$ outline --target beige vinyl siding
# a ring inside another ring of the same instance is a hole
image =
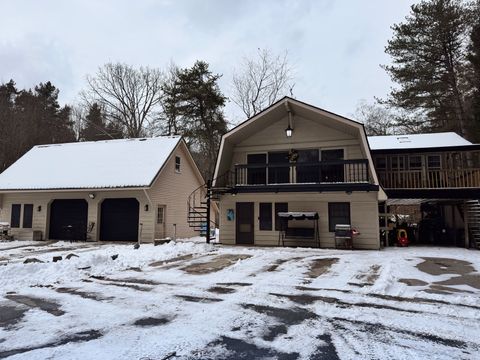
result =
[[[165,165],[152,187],[147,191],[152,203],[153,212],[155,216],[155,238],[170,237],[174,237],[174,228],[173,224],[176,224],[176,234],[177,238],[185,238],[199,235],[193,228],[189,227],[187,220],[188,213],[187,204],[188,196],[197,188],[204,183],[197,172],[183,141],[176,149]],[[165,232],[162,231],[163,226],[156,223],[157,205],[165,205]],[[175,156],[181,157],[181,172],[175,172]]]
[[[251,194],[223,195],[220,201],[220,241],[225,244],[235,244],[235,221],[226,220],[227,209],[236,209],[235,202],[254,202],[254,231],[255,245],[268,246],[276,246],[278,242],[278,231],[259,231],[259,202],[288,202],[288,211],[315,211],[319,213],[319,231],[321,247],[335,247],[334,234],[328,231],[328,202],[350,202],[351,224],[361,232],[353,245],[360,249],[379,249],[378,204],[376,192],[355,192],[349,195],[344,192],[332,192],[330,193],[305,193]],[[289,226],[296,227],[312,227],[312,221],[290,221]],[[300,243],[297,245],[308,245],[308,243]],[[296,245],[294,242],[287,245]],[[310,241],[311,246],[316,245]]]
[[[183,141],[182,140],[167,161],[150,189],[127,190],[117,189],[106,191],[87,190],[83,191],[44,191],[5,193],[1,195],[0,221],[11,222],[11,204],[22,204],[20,223],[20,228],[12,229],[12,234],[16,239],[25,240],[32,240],[33,231],[41,231],[44,239],[48,238],[49,230],[49,206],[54,199],[85,199],[88,204],[88,222],[94,222],[95,226],[90,236],[93,241],[99,239],[99,233],[101,217],[101,202],[107,198],[136,198],[139,202],[139,238],[141,242],[153,242],[154,238],[174,237],[173,223],[177,225],[176,235],[180,238],[190,237],[198,235],[187,223],[187,201],[189,194],[204,183]],[[22,229],[23,215],[23,204],[34,204],[34,209],[31,229]],[[157,225],[157,205],[165,205],[165,232],[162,225]],[[181,157],[181,172],[175,171],[175,156]],[[95,193],[95,199],[90,199],[88,193]],[[212,219],[215,219],[214,209],[212,209]],[[41,211],[38,211],[38,206],[41,206]],[[149,205],[146,211],[145,205]]]
[[[94,222],[95,226],[91,234],[92,240],[96,241],[99,237],[100,209],[102,200],[109,198],[136,198],[139,202],[139,223],[144,225],[139,229],[141,242],[148,242],[153,240],[153,231],[154,227],[153,220],[154,211],[145,211],[144,206],[149,203],[142,190],[122,190],[100,191],[90,190],[84,191],[28,192],[8,193],[3,194],[3,198],[2,207],[0,211],[0,220],[10,222],[12,204],[34,204],[32,224],[32,229],[14,228],[11,231],[15,239],[24,240],[31,240],[33,235],[33,231],[41,231],[44,239],[48,239],[49,229],[49,206],[54,199],[85,199],[88,204],[88,222]],[[95,193],[95,199],[89,199],[88,193]],[[22,226],[23,216],[23,205],[22,208],[20,226]],[[38,206],[41,206],[41,211],[38,211]]]

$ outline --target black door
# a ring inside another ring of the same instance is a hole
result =
[[[105,199],[102,203],[101,207],[100,226],[100,240],[105,241],[138,241],[139,211],[139,202],[134,198],[120,198],[118,199]]]
[[[50,216],[49,239],[60,240],[86,240],[88,205],[84,199],[57,199],[52,202],[50,206]]]
[[[236,244],[254,244],[254,202],[236,202]]]

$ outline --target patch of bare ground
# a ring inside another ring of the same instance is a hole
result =
[[[47,348],[53,348],[67,344],[83,342],[94,340],[100,338],[103,334],[98,330],[88,330],[72,334],[67,335],[62,337],[55,341],[35,346],[30,347],[26,347],[0,351],[0,359],[6,358],[15,355],[24,353],[35,350]]]
[[[176,262],[178,262],[192,259],[193,258],[193,254],[186,254],[188,255],[184,255],[169,259],[165,260],[156,261],[149,264],[149,266],[154,267],[158,267],[170,264]]]
[[[54,289],[54,290],[59,293],[64,293],[79,296],[85,299],[88,299],[98,301],[103,301],[115,299],[112,297],[106,297],[100,294],[93,292],[86,292],[75,288],[61,287]]]
[[[180,269],[189,274],[198,275],[207,274],[219,271],[224,269],[234,264],[238,261],[247,259],[251,257],[251,255],[243,254],[226,254],[222,255],[215,256],[211,261],[190,264]]]
[[[201,297],[186,295],[175,295],[175,297],[180,298],[184,300],[189,302],[208,303],[220,302],[224,300],[217,298],[205,297]]]
[[[16,324],[21,321],[28,309],[28,308],[16,306],[0,304],[0,327],[8,328]]]
[[[213,286],[207,290],[208,292],[220,294],[228,294],[236,292],[236,289],[230,288],[231,287],[217,286]]]
[[[276,271],[279,267],[285,263],[292,261],[296,261],[304,259],[305,258],[299,257],[293,257],[295,258],[283,259],[279,259],[275,261],[275,262],[264,269],[262,270],[268,272],[272,272]]]
[[[404,278],[397,280],[401,283],[403,283],[407,285],[408,286],[424,286],[428,285],[428,283],[424,281],[412,278]]]
[[[142,327],[148,327],[164,325],[170,322],[172,320],[166,317],[145,317],[147,318],[142,318],[135,321],[134,325]]]
[[[4,297],[10,300],[22,304],[30,308],[36,308],[49,313],[55,316],[60,316],[66,313],[60,309],[60,304],[57,303],[51,300],[30,296],[14,294],[9,294]]]
[[[453,303],[446,301],[434,299],[417,297],[411,298],[390,295],[370,293],[371,294],[362,294],[362,296],[369,297],[377,298],[385,300],[403,302],[422,304],[443,305],[463,307],[467,308],[472,309],[480,310],[480,306],[462,304],[458,303]],[[303,291],[329,291],[345,293],[355,293],[351,290],[342,289],[326,288],[317,288],[301,286],[297,286],[296,289]]]
[[[126,279],[113,279],[101,276],[93,276],[92,274],[91,278],[95,279],[95,280],[103,285],[120,287],[133,289],[139,291],[143,291],[147,292],[152,290],[153,288],[150,286],[143,286],[137,285],[136,281],[132,283],[133,282],[127,283],[129,282],[123,281]],[[86,279],[82,279],[82,281],[87,282],[92,282],[92,280]],[[143,283],[142,281],[141,285],[145,285],[144,281]],[[146,284],[149,285],[151,284]]]
[[[359,331],[368,333],[375,336],[376,341],[378,341],[391,343],[391,336],[385,336],[386,333],[396,334],[394,335],[402,334],[426,341],[454,348],[467,349],[474,351],[479,351],[477,344],[467,342],[455,339],[446,338],[427,333],[411,331],[396,327],[391,327],[378,323],[374,323],[337,317],[332,317],[330,321],[336,330],[351,332],[353,327],[357,327]]]
[[[90,277],[97,280],[107,281],[111,282],[128,283],[143,285],[165,285],[165,283],[161,283],[156,281],[146,279],[134,278],[110,278],[108,277],[91,275]],[[172,284],[167,284],[170,285]]]
[[[453,277],[447,280],[434,282],[434,284],[439,285],[467,285],[471,287],[476,289],[480,289],[480,275],[476,274],[467,274],[459,276]]]
[[[279,324],[270,325],[262,337],[265,341],[273,341],[278,335],[287,334],[289,326],[300,324],[305,321],[310,319],[314,319],[318,317],[315,313],[302,307],[286,308],[280,308],[262,305],[248,304],[242,304],[243,308],[255,311],[255,312],[272,317],[278,320]]]
[[[343,308],[349,308],[356,307],[367,308],[384,309],[412,313],[422,313],[422,311],[413,310],[396,307],[388,305],[384,305],[373,303],[361,302],[357,302],[353,303],[344,301],[334,297],[323,296],[304,294],[296,295],[284,294],[270,293],[274,296],[286,298],[298,304],[304,305],[308,305],[313,303],[319,301],[337,306]]]
[[[318,259],[315,259],[310,262],[310,266],[308,272],[305,274],[311,279],[313,279],[318,277],[328,272],[331,266],[337,263],[340,260],[337,258],[322,258]],[[311,280],[306,281],[310,283]]]
[[[357,286],[359,287],[370,286],[374,285],[375,281],[379,279],[381,266],[376,264],[375,264],[371,266],[370,266],[368,270],[366,272],[362,272],[358,274],[355,276],[355,280],[359,280],[357,281],[352,282],[348,282],[349,285]]]
[[[217,283],[217,285],[226,286],[242,286],[240,287],[251,286],[252,284],[253,283],[236,282],[225,282],[221,283]]]
[[[449,274],[464,275],[475,271],[475,269],[470,262],[465,261],[456,259],[444,258],[436,258],[426,257],[421,259],[425,260],[415,266],[420,270],[425,273],[432,275],[438,275]]]

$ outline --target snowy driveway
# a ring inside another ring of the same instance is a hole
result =
[[[302,359],[422,359],[478,359],[480,355],[480,295],[479,252],[460,249],[413,248],[378,251],[343,251],[310,249],[225,247],[188,242],[169,243],[161,246],[143,245],[137,251],[130,245],[104,245],[80,243],[25,244],[0,242],[0,358],[25,359],[210,359],[251,359],[255,358]],[[52,262],[55,256],[62,256],[62,261]],[[25,264],[27,258],[34,262]]]

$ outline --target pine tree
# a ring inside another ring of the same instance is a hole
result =
[[[88,113],[85,117],[84,125],[80,132],[80,140],[85,141],[93,141],[113,139],[121,137],[122,133],[121,129],[117,127],[111,123],[107,125],[105,117],[98,103],[93,103],[89,108]]]
[[[396,24],[392,27],[394,35],[386,47],[386,53],[392,57],[393,64],[385,67],[390,76],[400,87],[392,90],[388,101],[393,105],[409,111],[423,112],[429,121],[431,131],[455,131],[465,137],[469,137],[467,126],[468,118],[465,102],[467,89],[467,62],[465,58],[465,44],[464,39],[470,26],[468,6],[460,0],[424,0],[417,4],[412,5],[410,14],[403,23]]]
[[[475,142],[480,142],[480,2],[474,13],[477,22],[473,28],[470,37],[471,43],[470,43],[468,59],[472,66],[472,74],[471,81],[473,89],[471,100],[472,124],[471,128],[472,138]]]
[[[212,74],[207,63],[202,61],[197,61],[192,68],[178,69],[176,73],[176,81],[165,92],[163,101],[167,103],[176,118],[174,122],[178,132],[184,136],[194,157],[202,171],[205,178],[212,178],[215,161],[221,137],[227,130],[227,125],[222,111],[227,97],[222,95],[217,82],[222,75]]]

